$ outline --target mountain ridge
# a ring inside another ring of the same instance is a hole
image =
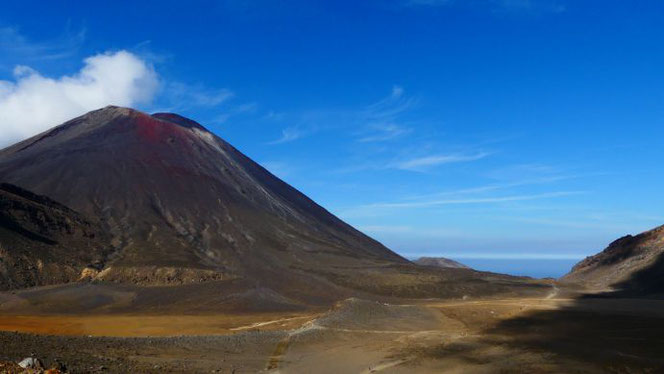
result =
[[[571,271],[560,279],[563,283],[574,283],[593,290],[610,292],[639,293],[661,292],[664,282],[660,274],[664,271],[664,225],[635,235],[626,235],[612,242],[602,251],[581,261],[574,266]]]

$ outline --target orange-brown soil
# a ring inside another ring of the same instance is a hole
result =
[[[225,314],[213,315],[62,315],[0,315],[0,331],[12,331],[52,335],[73,335],[121,337],[199,335],[217,335],[230,334],[247,330],[288,330],[297,327],[307,320],[315,318],[313,314],[266,314],[248,315],[229,315]]]

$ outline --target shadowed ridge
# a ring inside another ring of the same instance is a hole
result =
[[[37,203],[57,208],[64,211],[73,212],[72,210],[65,206],[45,196],[35,194],[30,191],[26,190],[15,185],[10,184],[6,183],[0,183],[0,190]]]
[[[587,257],[574,266],[570,272],[560,279],[564,282],[575,283],[597,291],[607,291],[623,289],[637,291],[662,292],[661,288],[662,282],[657,278],[664,254],[664,225],[634,236],[628,235],[614,241],[603,251],[595,255]]]
[[[0,185],[0,289],[12,289],[76,281],[90,264],[102,264],[110,253],[108,239],[95,223],[91,222],[73,210],[44,196],[36,194],[14,185],[4,183]]]

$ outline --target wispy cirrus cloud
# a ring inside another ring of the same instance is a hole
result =
[[[282,129],[281,137],[266,144],[273,144],[271,145],[286,143],[296,140],[304,136],[305,132],[300,129],[299,127],[295,126],[291,126],[286,128]]]
[[[402,126],[392,123],[387,123],[383,124],[374,124],[369,126],[373,133],[357,139],[358,142],[368,143],[369,142],[381,142],[391,140],[410,133],[412,132],[412,128],[406,128]]]
[[[448,190],[430,194],[411,196],[407,197],[408,200],[427,199],[439,198],[446,196],[461,196],[466,195],[479,194],[493,191],[509,189],[517,187],[538,185],[542,185],[581,177],[580,175],[557,175],[553,176],[548,176],[529,179],[515,180],[515,181],[500,183],[492,183],[480,186],[463,188],[452,190]]]
[[[19,29],[12,27],[0,27],[0,55],[6,55],[8,59],[24,61],[35,61],[56,60],[71,57],[77,52],[85,40],[86,32],[84,28],[76,32],[72,32],[68,30],[62,35],[53,39],[39,42],[31,40],[20,32]]]
[[[403,87],[399,86],[393,86],[390,95],[378,101],[367,106],[356,114],[359,129],[357,133],[360,137],[356,139],[359,142],[380,142],[392,140],[411,133],[413,129],[400,123],[399,116],[404,113],[412,109],[418,103],[415,98],[405,96]]]
[[[494,174],[499,178],[497,182],[494,178],[484,177],[495,181],[486,184],[446,190],[438,192],[415,195],[406,195],[385,201],[363,204],[347,209],[344,214],[350,217],[366,217],[389,216],[395,212],[406,210],[426,209],[447,206],[486,206],[486,208],[497,209],[508,214],[523,215],[522,209],[524,205],[517,202],[545,201],[551,201],[588,193],[585,189],[577,189],[561,186],[559,182],[587,177],[591,174],[575,174],[563,173],[562,168],[539,164],[522,164],[497,168]],[[511,170],[521,170],[521,175],[514,175]],[[556,202],[554,206],[559,206],[560,202]],[[532,203],[525,205],[531,207]]]
[[[313,135],[322,130],[334,128],[343,123],[347,123],[349,117],[347,113],[343,111],[325,110],[309,110],[293,115],[288,113],[269,111],[263,118],[269,121],[281,124],[281,125],[288,124],[280,130],[280,134],[278,138],[268,142],[265,144],[274,145],[292,142],[305,137]]]
[[[269,112],[264,119],[273,120],[279,122],[288,121],[296,124],[285,127],[281,131],[281,137],[267,144],[280,144],[293,141],[304,137],[313,135],[319,132],[333,129],[338,130],[342,129],[356,141],[362,143],[371,143],[387,141],[399,138],[412,132],[413,130],[399,121],[399,116],[412,109],[418,101],[414,98],[405,96],[403,87],[393,86],[390,94],[377,101],[360,108],[350,109],[318,109],[304,111],[295,115],[284,113]]]
[[[223,103],[234,97],[234,93],[230,90],[225,88],[210,88],[200,84],[189,84],[175,81],[165,82],[162,88],[162,93],[164,101],[171,111],[179,111],[199,107],[213,107],[218,106]]]
[[[438,199],[421,201],[407,202],[395,202],[375,203],[361,206],[358,208],[421,208],[448,205],[483,204],[489,204],[509,202],[556,198],[584,194],[588,191],[557,191],[552,192],[537,194],[511,195],[486,197],[467,198],[447,199]]]
[[[231,102],[235,97],[235,93],[231,90],[227,88],[219,88],[211,87],[201,84],[191,84],[174,80],[162,79],[160,82],[160,89],[155,100],[158,104],[149,109],[154,112],[175,112],[183,114],[195,114],[204,122],[208,125],[219,124],[227,122],[229,118],[251,112],[256,108],[257,104],[253,103],[237,104]],[[207,114],[204,117],[200,118],[202,112]]]
[[[366,121],[392,119],[396,116],[412,108],[418,101],[414,98],[405,96],[405,92],[402,86],[395,85],[392,88],[390,95],[374,103],[370,104],[360,111],[359,115]]]
[[[224,123],[228,121],[232,117],[244,114],[254,113],[258,108],[258,103],[249,102],[251,103],[246,103],[232,106],[224,111],[224,112],[218,115],[214,118],[209,121],[211,123]]]
[[[480,206],[489,205],[497,205],[528,201],[559,199],[569,197],[581,195],[588,193],[587,191],[554,191],[536,194],[527,194],[473,197],[423,200],[415,201],[399,201],[374,203],[355,206],[341,211],[339,215],[346,219],[362,217],[373,217],[389,215],[395,212],[402,212],[405,210],[410,210],[438,208],[446,206],[455,206],[476,205]]]
[[[399,170],[415,172],[423,172],[442,165],[476,161],[485,158],[491,154],[487,152],[477,152],[479,153],[465,154],[458,153],[450,154],[435,154],[412,158],[413,157],[400,157],[394,158],[384,161],[378,161],[361,163],[346,167],[339,168],[334,171],[335,174],[341,174],[357,172],[369,170]]]
[[[482,159],[490,154],[486,152],[479,152],[481,153],[469,154],[438,154],[403,160],[390,164],[390,167],[403,170],[418,171],[422,171],[432,167],[454,163],[474,161]]]

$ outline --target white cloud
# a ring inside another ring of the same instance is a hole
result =
[[[545,177],[530,179],[516,180],[512,182],[490,184],[474,187],[463,188],[455,190],[443,191],[432,194],[412,196],[408,197],[409,200],[433,198],[444,196],[464,195],[482,193],[491,191],[507,189],[516,187],[545,184],[553,183],[574,178],[578,178],[582,176],[570,175],[559,175],[557,176]]]
[[[393,98],[399,98],[402,96],[404,92],[403,87],[395,85],[392,89],[392,93],[391,94]]]
[[[18,65],[14,70],[14,81],[0,81],[0,147],[24,139],[86,112],[108,105],[129,106],[149,102],[156,94],[159,82],[157,74],[151,66],[133,54],[125,51],[93,55],[85,59],[83,68],[77,74],[55,78],[49,78],[28,67]]]
[[[490,153],[484,152],[471,154],[437,154],[414,158],[397,158],[394,160],[386,162],[371,162],[357,163],[351,166],[342,168],[335,170],[335,173],[350,173],[368,170],[386,170],[390,169],[403,170],[417,172],[423,172],[431,169],[437,166],[449,164],[474,161],[482,159],[490,155]]]
[[[168,82],[164,88],[164,99],[170,106],[169,111],[180,111],[196,107],[215,107],[225,102],[233,97],[234,93],[230,90],[224,88],[218,89],[213,89],[205,87],[201,85],[191,85],[180,82]]]
[[[282,134],[280,138],[268,143],[269,144],[280,144],[290,142],[301,138],[304,134],[298,127],[293,126],[282,129]]]
[[[369,105],[362,111],[356,114],[357,118],[360,122],[394,121],[397,116],[413,108],[417,103],[416,99],[409,97],[404,97],[404,89],[399,86],[394,86],[391,91],[390,95],[376,102]]]
[[[214,118],[206,122],[212,124],[216,124],[225,123],[229,118],[240,115],[245,114],[252,113],[256,111],[259,105],[255,103],[244,103],[246,104],[241,104],[227,109],[225,112],[218,115]]]
[[[362,110],[354,114],[351,122],[362,128],[357,134],[362,136],[356,140],[363,143],[372,142],[382,142],[399,138],[412,132],[411,128],[401,125],[399,119],[400,116],[409,110],[416,104],[416,100],[408,97],[404,97],[404,89],[400,86],[395,85],[392,89],[390,95],[374,103],[367,106]]]
[[[433,155],[400,161],[390,165],[394,168],[405,170],[419,171],[431,167],[445,164],[472,161],[478,160],[484,158],[490,154],[486,153],[476,153],[478,154],[465,155],[461,154],[439,155]]]
[[[412,129],[403,127],[396,124],[390,123],[383,124],[375,124],[369,127],[376,132],[372,135],[366,136],[357,140],[359,142],[379,142],[384,141],[391,140],[406,134],[412,132]]]
[[[269,111],[263,119],[279,122],[289,121],[292,125],[282,129],[280,137],[266,144],[276,144],[285,143],[316,134],[321,131],[345,129],[352,129],[351,135],[357,138],[354,140],[361,143],[380,142],[395,139],[412,132],[412,129],[401,124],[398,117],[414,107],[418,103],[415,98],[405,97],[403,88],[399,86],[393,86],[389,94],[377,101],[361,108],[353,109],[317,109],[304,111],[292,115],[285,113]]]
[[[454,199],[436,200],[416,202],[394,203],[381,203],[368,205],[367,207],[380,208],[415,208],[448,205],[471,204],[499,203],[506,202],[522,201],[542,199],[554,198],[582,194],[585,192],[581,191],[563,191],[561,192],[555,192],[531,195],[520,195],[493,197],[479,198]]]
[[[37,42],[29,40],[16,29],[11,27],[0,27],[0,53],[4,59],[9,59],[13,60],[17,58],[31,60],[39,60],[39,61],[60,59],[72,56],[79,48],[85,39],[86,30],[82,29],[75,33],[69,31],[57,38],[44,42]]]

